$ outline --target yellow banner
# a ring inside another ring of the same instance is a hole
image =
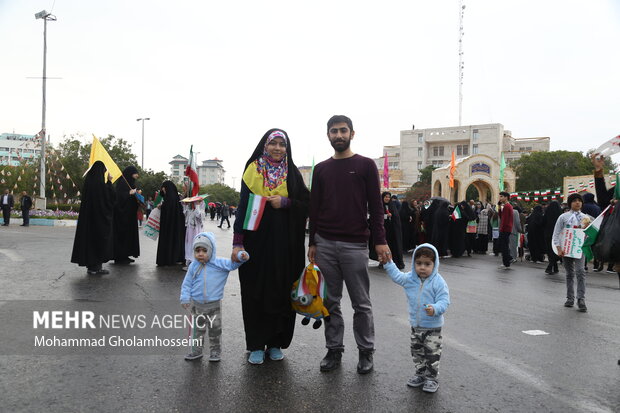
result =
[[[120,169],[112,159],[105,148],[97,138],[93,134],[93,142],[91,148],[89,163],[89,169],[97,161],[103,162],[109,174],[112,175],[112,182],[114,183],[118,178],[122,176],[122,173]]]

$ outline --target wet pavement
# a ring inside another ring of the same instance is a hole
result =
[[[351,329],[352,313],[347,295],[343,299],[346,326],[343,362],[340,370],[320,374],[318,364],[325,353],[323,333],[298,323],[294,340],[283,361],[254,366],[247,364],[240,305],[239,284],[236,271],[230,274],[223,303],[223,351],[220,363],[184,361],[181,350],[108,355],[82,350],[66,355],[39,355],[28,349],[14,350],[15,330],[23,318],[32,322],[30,311],[8,317],[9,311],[29,299],[52,309],[61,302],[83,308],[91,303],[113,306],[121,313],[136,304],[183,314],[177,301],[184,272],[178,267],[155,267],[156,242],[141,236],[141,256],[130,266],[103,265],[111,274],[99,277],[87,276],[85,269],[69,262],[75,228],[8,226],[0,229],[0,309],[5,325],[0,325],[0,411],[108,411],[304,411],[537,412],[607,412],[620,411],[620,293],[617,274],[588,273],[586,298],[589,311],[584,314],[563,306],[565,293],[563,270],[557,275],[544,274],[544,265],[518,262],[511,271],[498,271],[499,259],[490,255],[441,260],[440,271],[450,287],[452,301],[443,331],[444,347],[441,363],[439,392],[431,395],[404,385],[413,372],[409,346],[410,334],[405,293],[372,263],[371,286],[376,333],[375,371],[365,376],[356,373],[357,353]],[[204,229],[216,233],[219,256],[230,256],[232,230],[216,228],[216,221],[208,221]],[[522,332],[537,329],[550,334],[534,336]]]

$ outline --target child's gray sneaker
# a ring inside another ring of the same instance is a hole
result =
[[[423,376],[416,375],[416,376],[411,377],[407,382],[408,386],[416,388],[421,386],[425,384],[426,380]]]
[[[210,362],[219,362],[221,359],[221,355],[219,350],[210,350],[210,354],[209,359]]]
[[[185,356],[185,360],[190,361],[196,360],[202,358],[203,356],[203,355],[202,351],[197,351],[188,354]]]
[[[439,386],[437,381],[433,380],[426,380],[422,389],[425,392],[433,393],[437,391]]]

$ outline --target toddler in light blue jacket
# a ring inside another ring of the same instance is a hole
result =
[[[180,297],[181,305],[192,313],[194,320],[191,338],[191,352],[185,356],[185,360],[196,360],[203,357],[203,339],[208,327],[209,332],[210,352],[209,361],[215,362],[221,360],[221,334],[222,330],[221,307],[221,301],[223,297],[225,285],[230,271],[235,270],[250,258],[246,251],[240,251],[238,257],[241,262],[233,262],[229,259],[216,257],[216,247],[214,235],[210,232],[202,232],[195,236],[193,243],[193,248],[195,260],[190,264],[182,284]]]
[[[411,351],[415,367],[415,375],[406,382],[411,387],[418,387],[423,386],[423,391],[433,393],[438,390],[438,370],[442,348],[442,338],[441,331],[444,321],[443,316],[450,303],[450,299],[448,287],[445,281],[438,272],[439,258],[437,251],[432,244],[422,244],[416,248],[413,254],[412,271],[407,273],[402,273],[392,261],[386,264],[385,269],[394,282],[404,287],[408,300],[411,329]]]

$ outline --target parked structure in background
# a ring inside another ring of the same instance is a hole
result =
[[[401,188],[403,192],[420,179],[420,170],[429,165],[440,167],[449,165],[453,149],[457,159],[479,154],[486,155],[499,162],[502,151],[507,163],[520,157],[524,154],[539,151],[549,151],[550,143],[550,137],[520,138],[514,138],[509,130],[505,130],[502,123],[406,130],[400,131],[400,145],[383,146],[383,154],[387,153],[390,176],[391,188],[397,193]],[[375,159],[378,169],[383,170],[384,156]]]
[[[208,160],[202,161],[202,164],[196,166],[200,186],[208,185],[217,183],[224,184],[225,180],[225,170],[223,166],[223,160],[216,158]],[[171,180],[176,183],[183,182],[185,170],[189,162],[188,158],[179,155],[175,155],[169,163],[171,166]]]
[[[38,159],[40,156],[40,144],[36,139],[35,135],[28,135],[12,133],[2,133],[0,136],[0,165],[6,165],[17,166],[21,164],[22,160],[29,160]]]

